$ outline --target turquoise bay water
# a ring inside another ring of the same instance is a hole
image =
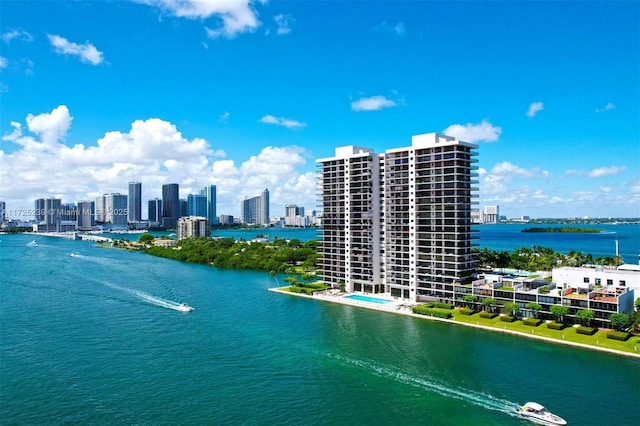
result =
[[[1,235],[0,240],[0,420],[1,424],[144,424],[331,424],[528,425],[513,415],[513,406],[531,400],[542,403],[575,425],[636,425],[640,419],[640,360],[584,350],[358,308],[293,297],[266,291],[283,282],[265,273],[217,269],[156,258],[139,253],[96,247],[93,243],[27,235]],[[181,301],[195,307],[195,312],[183,313],[172,309]],[[35,237],[38,247],[28,244]]]

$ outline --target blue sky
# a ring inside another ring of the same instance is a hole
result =
[[[411,135],[433,132],[446,133],[479,145],[479,207],[498,204],[502,214],[511,217],[640,217],[640,5],[635,1],[489,2],[373,1],[123,0],[119,1],[2,1],[0,10],[0,196],[9,209],[32,208],[36,198],[57,196],[70,203],[106,192],[127,192],[127,181],[142,181],[143,199],[159,197],[162,183],[179,182],[183,198],[206,184],[217,184],[219,214],[239,215],[241,199],[270,189],[272,216],[283,215],[286,203],[316,209],[315,159],[333,156],[336,146],[361,145],[380,151],[411,145]]]

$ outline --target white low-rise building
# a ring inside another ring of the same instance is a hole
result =
[[[554,268],[552,272],[552,281],[560,288],[566,289],[570,287],[575,288],[606,287],[610,286],[619,287],[626,287],[635,290],[635,294],[640,294],[640,270],[598,267],[566,267]]]

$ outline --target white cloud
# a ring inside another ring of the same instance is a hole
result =
[[[272,124],[289,128],[299,128],[306,127],[306,123],[282,117],[276,117],[270,114],[266,114],[268,115],[263,116],[259,121],[266,124]]]
[[[70,55],[79,57],[81,61],[95,65],[97,65],[103,62],[103,52],[99,51],[95,46],[88,42],[82,45],[68,41],[67,39],[58,35],[52,35],[48,34],[48,39],[54,48],[56,53],[66,55]]]
[[[602,167],[594,169],[588,173],[588,177],[602,177],[612,175],[616,175],[626,170],[625,166],[620,167],[614,166],[609,167]]]
[[[597,113],[604,112],[615,109],[615,105],[613,103],[609,102],[602,108],[598,108],[594,111]]]
[[[571,169],[567,170],[565,174],[568,176],[585,176],[593,178],[603,177],[605,176],[616,175],[626,170],[626,166],[611,166],[609,167],[600,167],[589,171],[585,170]]]
[[[354,111],[374,111],[397,106],[399,104],[397,102],[386,97],[381,95],[377,95],[379,96],[364,97],[352,102],[351,105],[351,109]]]
[[[141,3],[155,7],[175,17],[193,19],[206,19],[212,17],[216,17],[221,24],[214,28],[205,27],[207,34],[210,38],[226,37],[231,38],[241,33],[254,31],[261,24],[257,17],[257,13],[251,5],[256,1],[248,0],[137,0]]]
[[[481,141],[488,142],[497,141],[502,131],[501,127],[492,125],[489,121],[485,120],[477,124],[469,123],[465,125],[459,124],[453,124],[442,131],[446,135],[452,136],[460,140],[473,143]]]
[[[543,102],[535,102],[531,103],[528,110],[526,114],[528,117],[533,118],[538,112],[543,110],[544,106]]]
[[[226,111],[224,113],[219,116],[218,121],[221,123],[227,123],[230,115],[230,113]]]
[[[276,32],[277,35],[288,35],[291,31],[291,26],[294,22],[294,19],[289,15],[279,14],[273,18],[275,22],[277,27]]]
[[[375,30],[383,31],[392,33],[401,36],[406,34],[406,28],[404,23],[400,22],[393,24],[388,23],[384,20],[382,23],[375,27]]]
[[[244,196],[256,196],[265,188],[270,189],[272,206],[294,203],[311,207],[315,206],[315,174],[305,170],[309,154],[304,149],[294,146],[277,147],[269,146],[239,163],[224,158],[225,152],[201,138],[188,139],[170,122],[156,118],[134,121],[127,131],[108,131],[96,142],[71,144],[64,142],[73,120],[66,106],[62,105],[47,113],[28,115],[24,123],[12,122],[12,132],[3,136],[3,140],[17,144],[17,149],[9,153],[0,150],[0,185],[3,189],[3,200],[12,208],[31,208],[35,198],[54,196],[61,197],[65,203],[86,199],[94,199],[97,194],[108,192],[127,193],[127,182],[134,180],[143,182],[143,200],[160,197],[162,184],[172,182],[180,183],[181,197],[196,192],[205,184],[216,184],[218,193],[218,211],[222,214],[238,215],[240,203]],[[229,145],[234,141],[218,141],[220,147]],[[147,205],[143,201],[143,212]]]
[[[4,68],[6,67],[8,63],[7,59],[1,56],[0,57],[0,68]]]
[[[26,31],[16,30],[12,30],[1,34],[0,36],[5,43],[9,43],[14,40],[19,40],[25,42],[33,42],[33,36]]]

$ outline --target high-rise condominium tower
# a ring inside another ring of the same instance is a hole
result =
[[[475,159],[477,146],[448,136],[431,133],[412,137],[412,146],[388,150],[383,154],[375,154],[371,149],[356,147],[337,148],[335,157],[317,160],[318,172],[318,191],[323,210],[319,268],[323,280],[329,284],[337,285],[344,284],[346,290],[386,294],[409,301],[440,300],[454,301],[454,286],[469,282],[475,269],[475,258],[472,252],[471,210],[476,172]]]
[[[141,182],[128,182],[128,222],[142,222],[141,204],[142,206],[141,195]]]
[[[150,226],[160,226],[162,222],[162,200],[157,198],[152,200],[148,200],[148,219]]]
[[[270,223],[269,218],[269,192],[266,188],[261,195],[243,200],[241,208],[242,218],[242,222],[246,224],[254,224],[267,225]]]
[[[176,228],[177,220],[180,216],[179,184],[174,183],[169,184],[164,184],[162,187],[162,217],[161,226],[165,228]]]
[[[208,219],[210,224],[214,225],[218,224],[218,220],[216,208],[216,185],[207,185],[201,189],[200,194],[206,196],[207,202],[207,211],[206,216]]]

